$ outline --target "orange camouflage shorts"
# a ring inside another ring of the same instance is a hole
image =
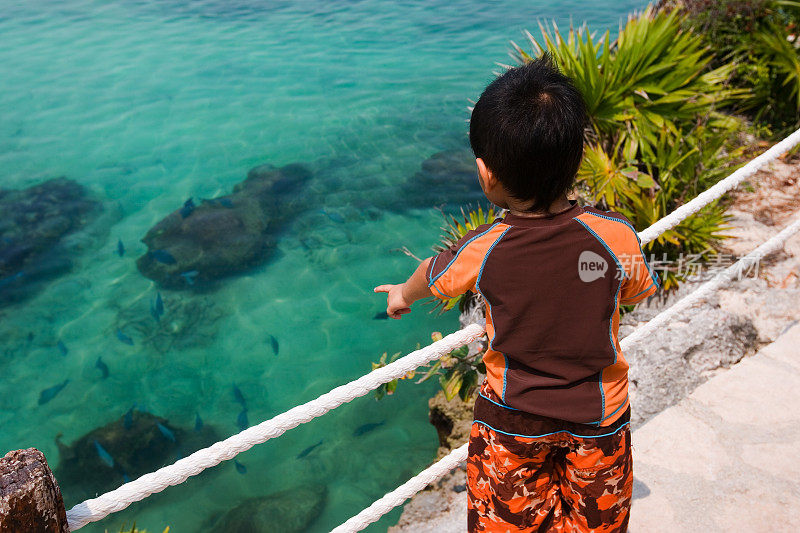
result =
[[[497,431],[477,420],[472,426],[468,449],[467,477],[468,507],[468,531],[497,533],[518,532],[590,532],[597,533],[626,532],[628,524],[633,481],[629,423],[624,422],[610,434],[588,437],[563,431],[541,436],[520,436]]]

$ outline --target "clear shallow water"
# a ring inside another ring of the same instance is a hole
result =
[[[0,312],[0,451],[35,445],[57,465],[56,434],[67,443],[122,416],[135,402],[176,425],[192,428],[196,412],[225,437],[236,432],[239,407],[230,391],[236,382],[247,399],[252,425],[363,374],[382,352],[408,351],[429,341],[430,331],[456,329],[457,317],[428,315],[422,307],[399,321],[372,321],[384,302],[370,291],[375,284],[403,280],[416,262],[394,250],[404,245],[423,257],[438,238],[441,216],[418,190],[402,187],[432,153],[466,146],[466,106],[492,77],[495,61],[505,62],[509,38],[522,42],[521,29],[534,29],[539,19],[588,20],[593,28],[615,27],[620,16],[645,4],[641,1],[381,2],[376,0],[300,2],[61,1],[28,3],[0,1],[0,189],[23,188],[63,174],[103,197],[109,216],[108,233],[75,258],[73,271],[52,281],[44,292]],[[377,402],[368,396],[242,455],[248,474],[240,475],[231,464],[132,507],[84,531],[114,530],[134,520],[151,531],[199,531],[209,518],[249,498],[304,484],[327,487],[327,504],[310,531],[328,531],[427,465],[438,445],[435,430],[427,423],[427,398],[436,388],[402,384],[396,396]],[[139,241],[149,228],[188,198],[227,194],[256,164],[306,163],[315,173],[309,189],[323,193],[324,203],[299,212],[278,240],[278,252],[268,263],[201,296],[162,290],[168,319],[192,323],[179,344],[160,351],[129,329],[134,347],[118,342],[114,328],[148,316],[147,307],[158,287],[138,273],[134,260],[147,249]],[[69,377],[70,382],[53,401],[37,406],[40,391]],[[365,422],[386,423],[359,438],[352,432]],[[103,381],[94,363],[101,354],[111,374]],[[322,438],[323,444],[303,460],[295,455]],[[380,532],[397,519],[397,511],[370,529]],[[279,339],[280,353],[273,355],[266,334]],[[114,254],[118,238],[128,246],[124,258]],[[375,214],[362,209],[371,202],[383,207]],[[65,357],[55,347],[59,339],[70,349]]]

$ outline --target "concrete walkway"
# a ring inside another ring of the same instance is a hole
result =
[[[796,324],[773,343],[701,385],[688,397],[657,415],[633,433],[635,485],[630,530],[634,533],[669,532],[771,532],[800,530],[800,324]]]

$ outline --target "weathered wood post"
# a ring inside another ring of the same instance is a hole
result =
[[[50,469],[42,452],[34,448],[8,452],[0,461],[0,533],[70,533],[61,492],[54,476]]]

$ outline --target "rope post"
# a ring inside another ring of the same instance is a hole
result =
[[[8,452],[0,461],[0,532],[28,532],[69,533],[66,511],[58,484],[42,452],[34,448]]]

